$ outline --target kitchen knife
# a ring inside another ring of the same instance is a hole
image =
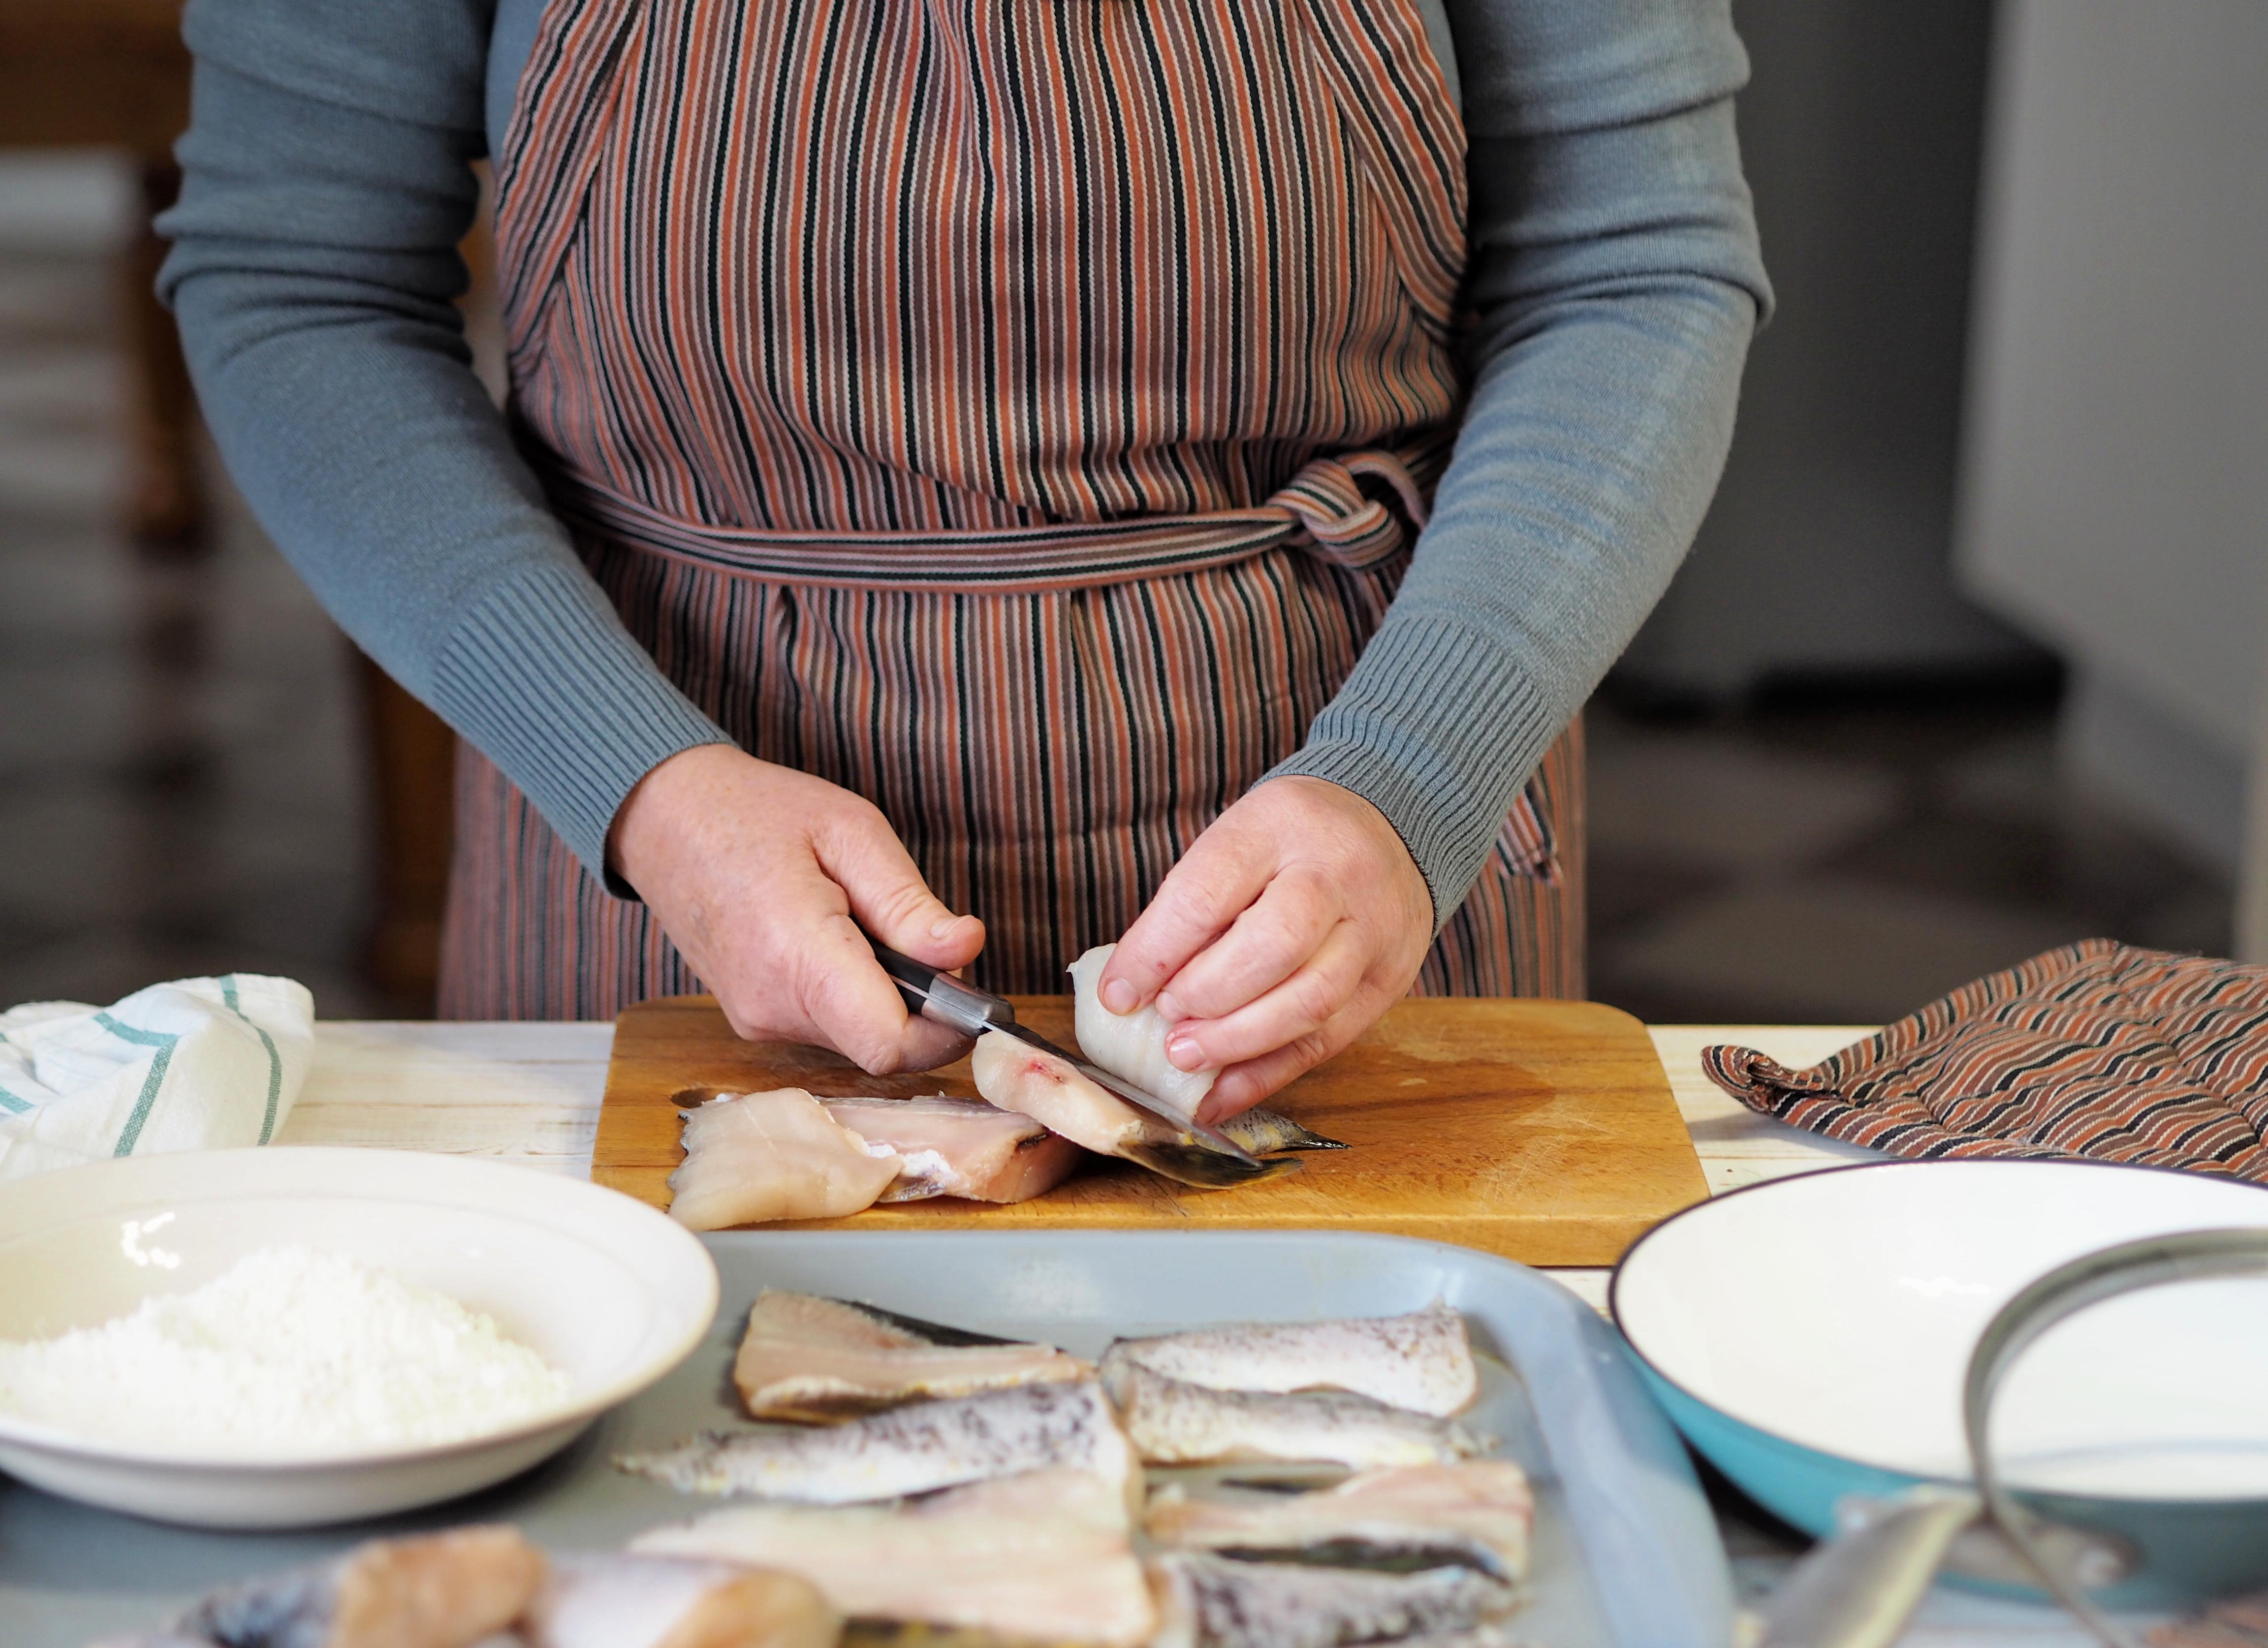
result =
[[[1064,1060],[1085,1077],[1137,1107],[1190,1135],[1218,1151],[1257,1166],[1261,1160],[1218,1130],[1202,1123],[1159,1098],[1020,1026],[1013,1004],[886,946],[868,934],[868,938],[877,960],[897,984],[911,1012],[974,1037],[996,1029],[1041,1052]]]

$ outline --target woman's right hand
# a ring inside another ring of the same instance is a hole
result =
[[[861,797],[807,774],[759,760],[729,745],[709,745],[681,752],[652,770],[622,804],[608,837],[609,864],[638,892],[742,1038],[828,1046],[874,1074],[934,1068],[966,1053],[968,1042],[946,1026],[909,1014],[895,985],[879,965],[860,926],[890,946],[940,969],[966,966],[983,948],[983,924],[973,916],[954,915],[932,893],[881,812]]]

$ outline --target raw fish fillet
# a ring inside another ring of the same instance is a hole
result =
[[[843,1622],[822,1593],[797,1574],[719,1562],[647,1555],[598,1555],[556,1561],[522,1622],[521,1634],[528,1648],[833,1648]]]
[[[1477,1373],[1464,1322],[1458,1313],[1439,1300],[1423,1310],[1397,1316],[1290,1323],[1233,1325],[1113,1343],[1105,1353],[1105,1368],[1129,1361],[1174,1379],[1224,1390],[1285,1392],[1326,1387],[1351,1390],[1410,1411],[1446,1417],[1468,1407],[1477,1391]]]
[[[1172,1027],[1152,1004],[1121,1016],[1103,1005],[1099,996],[1099,978],[1116,948],[1114,944],[1089,949],[1068,967],[1074,986],[1075,1032],[1080,1053],[1094,1063],[1174,1106],[1185,1115],[1193,1115],[1216,1081],[1217,1070],[1182,1071],[1167,1057],[1166,1043]]]
[[[908,1100],[870,1098],[830,1099],[821,1101],[830,1116],[874,1147],[888,1148],[899,1158],[898,1176],[878,1198],[884,1203],[949,1196],[998,1203],[1021,1202],[1046,1192],[1071,1173],[1081,1159],[1078,1147],[1028,1118],[983,1102],[939,1096]]]
[[[1506,1581],[1454,1564],[1401,1575],[1292,1563],[1241,1562],[1198,1553],[1172,1553],[1153,1559],[1162,1617],[1155,1648],[1322,1648],[1463,1631],[1515,1609],[1519,1593]]]
[[[994,1106],[1026,1115],[1091,1151],[1128,1159],[1180,1182],[1207,1188],[1225,1188],[1292,1171],[1298,1164],[1285,1159],[1257,1163],[1227,1154],[1195,1135],[1123,1101],[1060,1059],[1037,1050],[1002,1031],[990,1030],[978,1036],[970,1059],[979,1093]]]
[[[799,1088],[716,1098],[684,1114],[685,1159],[670,1176],[672,1216],[694,1230],[710,1230],[777,1220],[843,1217],[868,1208],[898,1175],[899,1163],[894,1152],[873,1153],[861,1136],[837,1123],[810,1093]]]
[[[1145,1527],[1152,1539],[1161,1546],[1271,1554],[1345,1546],[1383,1554],[1441,1551],[1505,1579],[1518,1580],[1525,1571],[1535,1505],[1525,1472],[1511,1460],[1483,1460],[1363,1471],[1328,1489],[1287,1492],[1225,1484],[1203,1496],[1192,1495],[1179,1482],[1169,1482],[1152,1495],[1145,1511]]]
[[[1027,1642],[1090,1643],[1123,1648],[1147,1642],[1156,1622],[1152,1598],[1130,1546],[1124,1500],[1116,1487],[1089,1472],[1052,1468],[896,1505],[822,1509],[772,1504],[736,1506],[639,1536],[634,1550],[722,1559],[782,1568],[810,1578],[843,1615],[982,1630]]]
[[[225,1648],[465,1648],[506,1627],[524,1611],[545,1575],[544,1556],[512,1527],[490,1526],[460,1528],[438,1534],[367,1542],[328,1564],[298,1570],[210,1595],[185,1615],[173,1628],[177,1634]]]
[[[902,1497],[1061,1464],[1094,1473],[1121,1494],[1139,1493],[1139,1469],[1109,1402],[1098,1383],[1026,1384],[876,1413],[823,1429],[782,1429],[703,1435],[666,1452],[618,1456],[618,1468],[654,1478],[685,1492],[749,1495],[820,1505],[845,1505]]]
[[[1144,1460],[1162,1464],[1270,1460],[1334,1462],[1359,1470],[1439,1463],[1474,1457],[1486,1451],[1487,1441],[1451,1421],[1395,1409],[1359,1394],[1335,1390],[1279,1394],[1220,1391],[1167,1379],[1123,1360],[1104,1372],[1130,1438]]]
[[[1093,1379],[1094,1365],[1050,1346],[993,1340],[921,1324],[852,1303],[766,1289],[754,1304],[732,1373],[751,1418],[827,1423],[923,1399],[953,1397],[1011,1386]]]

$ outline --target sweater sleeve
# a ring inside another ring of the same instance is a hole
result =
[[[1722,469],[1748,342],[1771,303],[1734,135],[1731,100],[1748,69],[1724,0],[1448,0],[1469,144],[1471,401],[1431,519],[1384,623],[1299,751],[1272,771],[1330,779],[1371,800],[1398,829],[1429,884],[1439,923],[1452,916],[1476,877],[1520,790],[1663,591],[1695,534]]]
[[[191,0],[184,28],[196,59],[192,127],[180,144],[184,193],[160,225],[174,240],[160,287],[176,312],[204,413],[231,471],[268,533],[342,625],[380,665],[497,763],[595,873],[603,873],[605,838],[616,810],[639,778],[674,753],[727,738],[681,695],[627,631],[574,553],[473,372],[454,302],[467,281],[456,248],[476,209],[471,161],[482,151],[482,77],[494,0]]]

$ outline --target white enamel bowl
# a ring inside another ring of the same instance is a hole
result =
[[[255,1248],[288,1242],[342,1253],[481,1310],[571,1378],[564,1403],[497,1432],[449,1445],[254,1460],[102,1442],[0,1414],[0,1469],[61,1495],[164,1520],[216,1528],[271,1528],[339,1522],[434,1503],[499,1482],[553,1454],[606,1410],[659,1380],[700,1343],[717,1311],[718,1273],[701,1241],[660,1213],[614,1191],[506,1164],[418,1152],[322,1147],[270,1147],[123,1159],[0,1184],[0,1340],[36,1340],[118,1317],[152,1295],[186,1291],[216,1277]]]
[[[1775,1181],[1703,1203],[1655,1227],[1622,1262],[1611,1288],[1612,1312],[1654,1391],[1694,1445],[1774,1512],[1816,1534],[1831,1531],[1837,1499],[1971,1477],[1962,1426],[1961,1391],[1967,1362],[1984,1324],[2023,1286],[2067,1261],[2130,1240],[2203,1228],[2268,1227],[2268,1190],[2224,1178],[2077,1162],[1984,1161],[1870,1165]],[[2011,1484],[2081,1523],[2117,1526],[2150,1549],[2154,1578],[2177,1585],[2177,1571],[2228,1559],[2260,1571],[2268,1528],[2268,1278],[2194,1282],[2115,1299],[2076,1315],[2043,1335],[2007,1375],[1994,1408],[1995,1452]]]

